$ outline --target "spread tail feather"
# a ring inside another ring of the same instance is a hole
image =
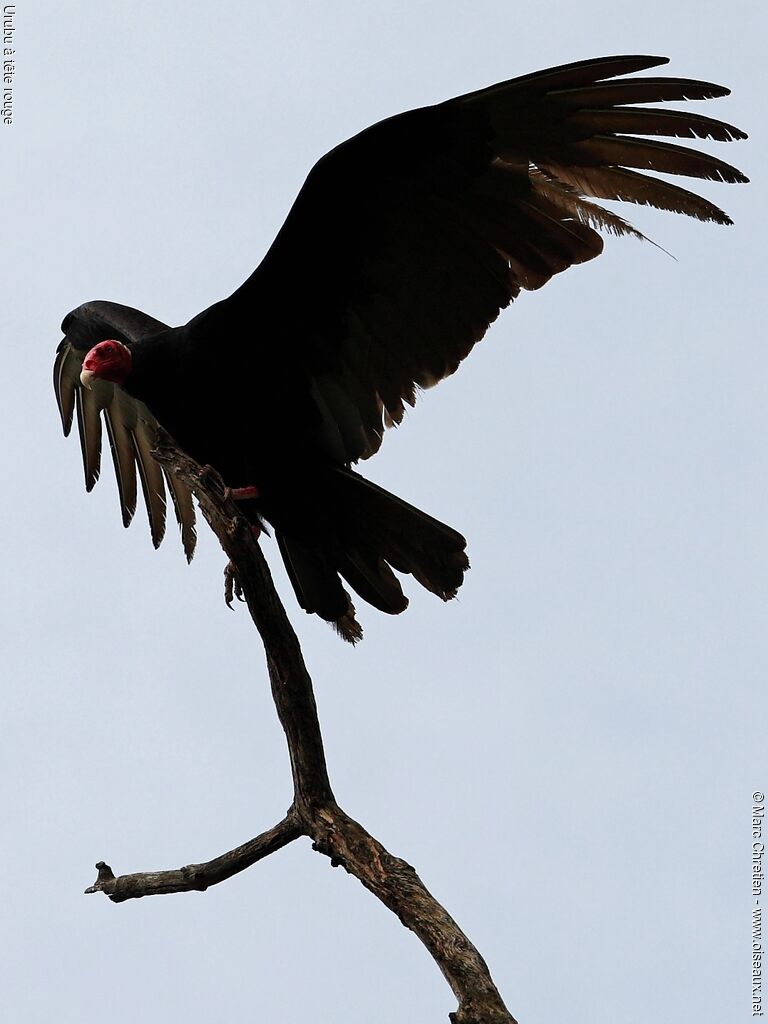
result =
[[[349,595],[344,589],[327,552],[300,542],[276,530],[275,535],[289,578],[301,607],[309,613],[315,613],[333,624],[342,638],[353,644],[362,638],[362,630],[355,618],[355,610]]]
[[[366,602],[387,614],[398,614],[407,607],[408,601],[393,570],[412,575],[423,587],[446,601],[454,597],[469,566],[465,539],[459,533],[396,496],[348,469],[333,469],[331,479],[332,504],[338,510],[337,531],[312,542],[276,530],[276,539],[297,598],[302,608],[331,622],[343,638],[354,643],[362,637],[362,631],[355,618],[355,611],[341,578]]]

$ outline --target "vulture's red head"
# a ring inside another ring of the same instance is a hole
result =
[[[89,350],[83,361],[80,379],[82,384],[90,390],[94,378],[120,384],[124,382],[131,370],[131,353],[127,346],[116,340],[104,340]]]

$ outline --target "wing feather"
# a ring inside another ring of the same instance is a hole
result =
[[[571,124],[583,137],[610,132],[615,133],[709,139],[726,142],[746,139],[746,133],[727,123],[699,114],[674,110],[621,106],[623,107],[575,111],[568,116]]]
[[[95,381],[92,390],[84,389],[79,380],[84,355],[91,341],[81,341],[82,333],[91,328],[92,309],[97,306],[100,318],[109,317],[110,306],[120,311],[127,308],[108,303],[88,304],[82,321],[77,320],[77,310],[65,321],[81,347],[76,347],[66,336],[58,347],[54,368],[54,388],[65,437],[69,434],[76,414],[87,490],[91,491],[100,475],[103,418],[113,462],[123,523],[127,527],[133,519],[137,504],[137,469],[140,480],[154,546],[158,547],[165,533],[166,507],[166,487],[170,494],[181,535],[182,546],[188,561],[192,559],[196,543],[195,514],[192,493],[179,479],[164,470],[151,454],[158,423],[147,407],[118,386],[102,381]],[[142,323],[136,311],[128,311],[136,316],[127,321],[132,330],[125,330],[126,318],[116,314],[113,334],[131,341],[133,327]]]
[[[264,261],[233,296],[218,305],[206,325],[225,324],[248,309],[290,341],[309,373],[328,456],[350,462],[371,456],[379,447],[385,427],[399,424],[418,391],[452,374],[501,311],[524,289],[538,288],[569,267],[596,257],[603,247],[599,232],[645,237],[620,216],[592,201],[612,198],[728,225],[730,218],[708,199],[645,172],[675,174],[715,181],[742,182],[747,178],[729,163],[662,137],[732,141],[746,136],[736,127],[696,113],[642,105],[726,97],[729,89],[703,80],[637,75],[668,62],[659,56],[619,55],[576,62],[513,79],[434,106],[398,115],[368,129],[329,152],[313,169]]]
[[[155,429],[139,418],[133,434],[134,449],[148,517],[152,541],[155,548],[159,547],[165,533],[166,503],[164,477],[160,466],[152,456],[151,450],[155,442]]]
[[[597,104],[619,105],[652,102],[668,102],[713,99],[729,95],[730,90],[725,87],[702,81],[688,79],[650,78],[629,78],[616,81],[600,82],[591,86],[559,89],[552,92],[552,97],[567,107],[576,108],[588,108]]]
[[[116,388],[116,393],[112,403],[104,409],[104,419],[110,445],[118,488],[124,527],[129,527],[136,509],[137,497],[136,466],[131,432],[119,413],[119,408],[113,408],[119,401]]]
[[[567,167],[561,164],[551,163],[545,168],[557,179],[575,188],[577,192],[603,199],[613,199],[684,214],[701,220],[726,225],[732,224],[730,217],[713,203],[688,190],[651,176],[620,168]]]
[[[197,537],[195,524],[196,520],[192,493],[181,480],[163,467],[163,471],[172,500],[175,514],[180,530],[182,545],[188,563],[192,561],[196,546]]]
[[[71,357],[70,348],[65,339],[58,347],[54,367],[54,388],[63,429],[64,435],[68,437],[72,425],[76,401],[76,392],[79,386],[80,363]]]
[[[76,393],[76,408],[79,433],[84,468],[86,491],[91,492],[100,474],[101,452],[101,412],[110,402],[112,385],[98,381],[92,391],[79,387]]]

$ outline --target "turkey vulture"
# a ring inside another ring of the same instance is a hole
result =
[[[386,119],[333,149],[314,166],[268,253],[244,285],[182,326],[172,328],[135,309],[105,301],[86,302],[65,317],[53,374],[65,434],[76,411],[88,491],[99,476],[102,416],[112,452],[125,526],[136,511],[138,469],[155,547],[164,533],[166,485],[171,495],[188,559],[195,547],[192,495],[150,455],[158,422],[198,462],[215,466],[230,487],[242,490],[242,510],[254,524],[270,523],[300,606],[330,621],[348,641],[362,636],[343,579],[362,599],[386,613],[400,613],[408,604],[393,570],[408,574],[445,601],[455,595],[468,564],[462,535],[360,476],[349,467],[377,452],[387,426],[398,424],[418,393],[453,373],[497,316],[522,290],[542,287],[554,274],[598,256],[604,245],[599,231],[645,237],[625,220],[590,199],[619,199],[729,225],[730,218],[712,203],[645,170],[730,182],[747,181],[737,169],[708,154],[658,139],[664,136],[730,141],[747,137],[737,128],[704,115],[645,104],[722,97],[727,88],[695,80],[633,75],[668,62],[652,56],[610,56],[559,66]],[[222,376],[222,363],[238,370]]]

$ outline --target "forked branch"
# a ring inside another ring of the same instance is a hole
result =
[[[516,1024],[493,983],[483,958],[443,907],[434,899],[411,866],[393,855],[338,806],[331,790],[312,685],[297,638],[277,594],[260,547],[217,474],[209,469],[203,470],[174,446],[168,435],[160,435],[154,454],[169,472],[177,475],[194,491],[204,515],[230,559],[230,567],[264,644],[273,698],[288,744],[294,784],[294,801],[285,818],[272,829],[214,860],[173,870],[115,876],[108,866],[100,861],[98,879],[86,892],[102,891],[114,902],[150,895],[205,889],[237,873],[303,835],[312,838],[314,849],[328,856],[333,866],[342,866],[385,904],[419,938],[436,961],[458,1000],[458,1011],[449,1015],[454,1024]]]

